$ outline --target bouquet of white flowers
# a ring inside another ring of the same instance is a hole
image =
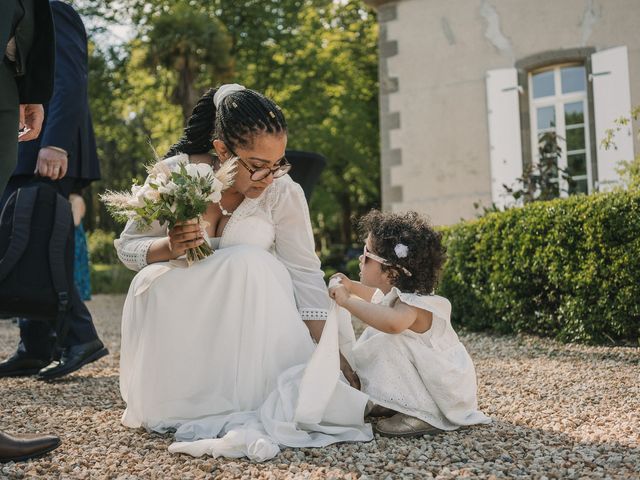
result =
[[[125,221],[133,219],[141,229],[148,229],[153,221],[157,221],[161,224],[167,224],[170,230],[178,223],[196,218],[200,222],[210,202],[219,202],[223,191],[232,184],[236,167],[235,162],[227,161],[216,173],[209,164],[179,163],[173,170],[165,163],[159,162],[147,168],[149,176],[144,185],[133,184],[130,192],[119,192],[107,191],[101,197],[111,214],[118,220]],[[213,253],[208,243],[204,242],[197,247],[187,250],[186,257],[188,265]]]

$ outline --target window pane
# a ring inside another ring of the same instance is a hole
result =
[[[537,126],[538,130],[542,130],[556,127],[555,126],[555,106],[549,106],[547,107],[537,108]]]
[[[579,180],[575,180],[572,182],[573,184],[569,186],[569,194],[588,194],[588,188],[587,179],[581,179]]]
[[[564,105],[565,111],[565,125],[583,124],[584,122],[583,102],[575,102],[573,103],[568,103]]]
[[[567,159],[568,161],[568,173],[572,176],[586,175],[587,172],[586,167],[586,154],[575,154],[573,155],[568,155]]]
[[[580,150],[585,149],[585,137],[584,128],[580,127],[579,128],[567,129],[566,134],[567,147],[567,151]]]
[[[532,75],[533,90],[533,94],[534,98],[538,98],[542,97],[551,96],[555,94],[554,82],[554,71],[549,71],[536,74]]]
[[[586,80],[585,70],[584,66],[577,66],[573,67],[561,68],[561,75],[562,93],[567,93],[583,91],[585,90]]]

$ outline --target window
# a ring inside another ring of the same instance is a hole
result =
[[[627,46],[618,46],[596,52],[594,48],[587,47],[538,53],[517,61],[514,66],[489,70],[486,75],[487,114],[492,201],[500,208],[514,205],[513,198],[506,194],[504,186],[516,186],[525,166],[537,161],[539,135],[554,131],[561,139],[562,156],[559,160],[559,167],[566,169],[576,183],[570,190],[559,177],[557,181],[563,195],[570,193],[586,193],[609,190],[619,184],[618,165],[620,161],[634,158],[633,134],[629,124],[616,138],[617,149],[604,149],[599,143],[617,118],[628,115],[631,109],[630,81]]]
[[[530,107],[531,143],[532,161],[537,162],[539,158],[538,147],[541,136],[548,132],[554,132],[557,136],[562,153],[557,166],[567,172],[573,181],[570,186],[558,173],[558,178],[560,197],[567,194],[590,193],[593,188],[589,121],[590,117],[588,105],[587,76],[584,64],[564,64],[530,72],[528,87]]]

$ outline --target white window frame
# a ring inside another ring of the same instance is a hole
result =
[[[562,94],[560,69],[572,66],[585,66],[584,63],[576,62],[562,63],[528,71],[528,88],[530,112],[531,151],[533,164],[537,164],[539,160],[538,148],[539,142],[539,134],[553,129],[538,130],[537,115],[537,109],[541,107],[554,106],[556,124],[554,129],[558,136],[558,144],[562,151],[558,163],[558,168],[566,171],[568,164],[566,142],[566,130],[564,108],[565,103],[574,103],[582,101],[584,116],[583,121],[585,133],[585,143],[584,152],[586,160],[586,174],[574,177],[578,180],[586,178],[588,195],[594,191],[594,185],[591,158],[591,141],[589,124],[590,118],[587,78],[585,78],[585,91]],[[546,97],[534,98],[533,93],[533,75],[547,71],[554,71],[554,87],[555,95]],[[558,175],[560,197],[568,197],[568,183]],[[570,153],[583,153],[580,149]]]

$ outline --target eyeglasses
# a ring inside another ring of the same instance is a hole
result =
[[[291,170],[292,166],[284,156],[277,165],[273,169],[265,167],[254,169],[245,163],[239,156],[235,155],[235,159],[250,173],[250,179],[253,181],[260,181],[272,174],[274,179],[282,177]]]
[[[363,263],[366,263],[366,259],[369,258],[381,264],[402,270],[408,277],[412,276],[411,272],[404,267],[393,263],[381,257],[370,252],[365,243],[363,250],[363,255],[364,259]]]

